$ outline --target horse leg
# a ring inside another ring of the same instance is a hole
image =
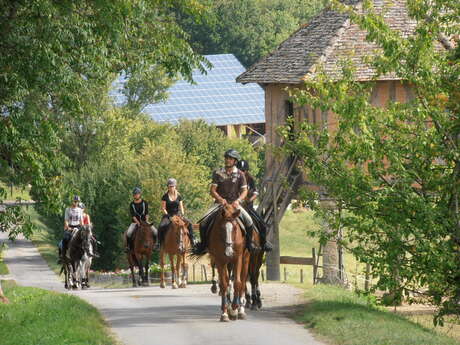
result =
[[[260,271],[262,265],[264,252],[261,252],[258,257],[257,265],[255,271],[254,276],[255,296],[255,303],[256,309],[261,309],[262,307],[261,294],[259,287],[259,283]]]
[[[211,292],[214,294],[218,293],[217,292],[217,284],[216,273],[215,275],[216,269],[215,264],[212,260],[211,264],[212,270],[212,281]]]
[[[132,256],[132,254],[128,254],[128,260],[131,273],[132,281],[132,286],[135,287],[136,287],[136,282],[134,268],[134,264]]]
[[[161,248],[160,251],[160,288],[165,288],[164,273],[164,253],[165,255],[163,248]]]
[[[228,313],[227,314],[228,308],[228,304],[227,291],[229,280],[229,278],[227,270],[226,265],[219,265],[217,268],[219,276],[219,286],[221,294],[221,309],[222,313],[220,319],[221,322],[226,322],[230,321]]]
[[[182,274],[182,281],[180,286],[181,288],[185,288],[187,287],[188,275],[188,264],[186,260],[186,255],[184,254],[181,255]]]
[[[136,255],[136,259],[139,271],[139,275],[138,286],[141,286],[144,278],[144,275],[142,261],[142,255]]]
[[[182,255],[180,254],[176,254],[176,283],[178,286],[179,288],[182,284],[181,269],[182,259]]]
[[[145,266],[145,286],[149,286],[149,273],[150,259],[151,253],[149,253],[146,255]]]
[[[249,251],[244,251],[241,260],[241,270],[238,275],[238,269],[236,270],[235,275],[235,279],[237,286],[235,295],[238,294],[238,319],[246,319],[245,307],[242,300],[245,296],[246,290],[246,283],[248,275],[248,268],[250,257]],[[237,277],[239,276],[239,282]]]
[[[173,254],[169,254],[170,266],[171,266],[172,274],[172,287],[173,289],[177,289],[178,287],[176,281],[176,267],[174,259],[174,255]]]

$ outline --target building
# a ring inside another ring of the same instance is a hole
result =
[[[165,101],[148,105],[144,108],[143,112],[151,116],[154,121],[161,123],[169,123],[176,124],[183,120],[203,120],[220,128],[230,137],[237,137],[248,136],[255,140],[262,138],[265,132],[264,101],[264,91],[258,84],[243,85],[235,81],[236,77],[246,70],[233,54],[205,55],[213,67],[204,74],[197,70],[193,70],[194,85],[181,79],[168,89],[169,97]]]
[[[384,106],[390,100],[404,102],[413,97],[413,91],[410,85],[393,74],[376,77],[375,70],[365,62],[365,58],[378,53],[380,49],[373,43],[366,41],[366,32],[360,29],[358,25],[351,22],[348,15],[326,8],[315,17],[306,25],[302,26],[272,52],[236,78],[238,83],[257,83],[265,89],[266,142],[275,146],[281,145],[280,138],[276,132],[277,127],[284,125],[288,117],[292,116],[296,122],[307,121],[325,125],[332,133],[337,125],[337,118],[334,113],[314,108],[308,105],[302,106],[294,104],[289,100],[288,93],[289,88],[302,88],[304,81],[316,77],[319,70],[326,72],[332,79],[340,79],[342,61],[351,61],[356,69],[355,77],[357,81],[374,83],[371,101],[373,105]],[[293,174],[295,162],[279,162],[272,153],[266,152],[266,162],[267,180],[271,180],[267,199],[261,201],[262,211],[272,229],[275,250],[280,241],[277,226],[289,203],[294,196],[296,187],[303,183],[308,183],[308,177]],[[375,9],[384,13],[385,20],[389,26],[407,36],[414,30],[416,24],[408,15],[404,0],[374,0]],[[266,260],[272,273],[266,272],[270,279],[279,279],[279,247]],[[289,183],[287,189],[285,183],[278,183],[277,178],[287,177]],[[361,4],[360,0],[346,0],[359,9]]]

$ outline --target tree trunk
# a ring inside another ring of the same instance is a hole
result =
[[[267,268],[267,280],[278,281],[280,280],[280,254],[279,231],[278,222],[276,219],[271,230],[271,241],[273,245],[273,250],[267,254],[266,264]]]

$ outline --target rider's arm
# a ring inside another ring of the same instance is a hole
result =
[[[139,225],[139,222],[134,212],[133,207],[133,203],[131,203],[130,206],[130,214],[132,218],[132,222],[135,223]]]
[[[213,198],[219,203],[221,204],[225,204],[226,202],[226,200],[220,196],[217,192],[217,185],[213,184],[212,184],[210,189],[210,193]]]
[[[161,208],[164,215],[167,215],[168,213],[166,209],[166,201],[162,200],[161,203]]]
[[[69,226],[68,222],[69,218],[69,210],[67,207],[65,211],[64,222],[64,229],[67,230]]]
[[[235,199],[234,206],[237,207],[238,207],[241,202],[245,200],[246,197],[248,192],[247,183],[245,176],[242,174],[241,174],[238,179],[238,183],[240,187],[240,191],[241,191],[238,199],[236,201]]]
[[[183,216],[185,214],[184,209],[183,201],[181,200],[179,204],[180,211]]]
[[[148,203],[144,201],[145,205],[145,220],[148,224],[149,218],[149,216]]]

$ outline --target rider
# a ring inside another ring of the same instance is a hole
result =
[[[242,171],[245,175],[247,181],[248,187],[248,193],[246,198],[243,203],[243,206],[250,215],[259,231],[261,240],[261,246],[264,251],[271,251],[272,247],[271,243],[267,241],[267,226],[264,221],[256,211],[253,204],[257,198],[259,194],[256,185],[254,177],[249,173],[249,163],[245,160],[240,160],[237,165],[238,169]]]
[[[135,187],[133,191],[133,200],[130,204],[129,208],[132,222],[128,228],[124,235],[125,248],[125,252],[129,253],[132,244],[131,241],[131,237],[136,227],[140,225],[141,221],[148,222],[148,203],[142,199],[141,195],[142,191],[139,187]],[[152,232],[155,239],[156,233],[152,227]]]
[[[229,149],[224,153],[225,163],[225,167],[214,171],[212,178],[212,182],[210,190],[211,195],[215,200],[215,205],[209,209],[200,222],[200,234],[201,242],[196,246],[194,251],[198,254],[206,253],[207,247],[207,230],[212,223],[221,205],[231,204],[234,207],[240,210],[240,218],[246,229],[246,245],[249,250],[253,250],[252,237],[252,232],[255,227],[251,218],[244,208],[240,207],[240,203],[246,198],[247,192],[247,183],[244,173],[235,166],[241,158],[238,152],[233,149]]]
[[[83,212],[79,205],[81,200],[79,196],[75,195],[73,199],[72,203],[70,207],[66,208],[65,212],[64,223],[64,229],[63,238],[59,250],[59,258],[58,262],[62,263],[66,255],[67,249],[68,244],[75,230],[78,230],[83,224]]]
[[[161,203],[161,207],[163,214],[161,221],[158,228],[160,243],[161,246],[163,244],[165,235],[171,221],[171,217],[175,215],[180,215],[188,224],[188,233],[192,246],[194,243],[194,236],[193,231],[192,224],[189,220],[184,217],[184,208],[182,196],[180,194],[177,189],[177,182],[175,178],[170,178],[167,182],[168,191],[162,196]]]
[[[82,219],[83,217],[82,223],[84,227],[89,226],[90,226],[92,231],[92,223],[89,214],[87,213],[85,204],[81,202],[80,204],[79,202],[79,206],[82,210]],[[98,242],[91,230],[91,235],[92,235],[91,239],[93,252],[89,254],[95,257],[99,257],[99,255],[97,251],[97,246]]]

